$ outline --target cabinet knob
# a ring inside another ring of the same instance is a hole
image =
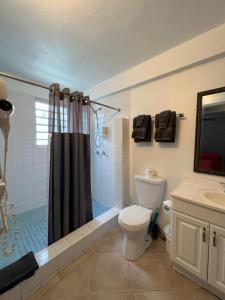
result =
[[[203,242],[206,242],[206,228],[204,226],[203,230],[202,239],[203,237]]]
[[[216,247],[216,233],[217,232],[213,231],[213,246]]]

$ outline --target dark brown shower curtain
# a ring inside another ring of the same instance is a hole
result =
[[[70,93],[70,89],[64,89],[61,93],[58,84],[52,84],[49,99],[49,122],[50,144],[50,163],[49,186],[49,198],[48,241],[49,245],[63,237],[89,221],[93,218],[92,210],[91,193],[90,155],[90,113],[89,98],[84,96],[79,92]]]

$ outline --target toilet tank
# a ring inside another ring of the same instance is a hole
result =
[[[134,178],[135,178],[136,190],[138,198],[139,204],[145,207],[153,210],[159,208],[161,204],[164,191],[165,187],[165,180],[161,178],[157,177],[148,177],[140,175],[135,175]]]

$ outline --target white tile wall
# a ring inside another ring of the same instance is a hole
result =
[[[115,206],[119,208],[123,207],[128,203],[129,197],[129,118],[116,118],[113,125],[114,139],[114,155],[115,157],[113,166],[114,182],[115,187],[114,192]]]
[[[8,99],[12,102],[15,107],[15,111],[11,119],[11,132],[9,137],[7,171],[6,175],[8,188],[9,198],[15,205],[14,212],[19,213],[38,207],[42,206],[47,204],[48,180],[48,147],[37,147],[35,139],[36,138],[35,115],[34,105],[37,100],[34,96],[11,90],[8,90]],[[2,135],[0,135],[0,157],[2,163],[3,145]]]
[[[126,163],[126,167],[128,170],[129,159],[123,160],[123,154],[125,147],[123,141],[124,137],[128,143],[129,128],[123,124],[122,118],[129,118],[129,96],[128,92],[124,92],[117,95],[100,100],[101,102],[116,107],[121,108],[121,112],[119,113],[109,109],[103,108],[99,115],[99,123],[100,127],[104,126],[108,127],[109,131],[107,138],[103,138],[103,146],[100,148],[96,148],[94,144],[94,139],[96,124],[96,120],[94,114],[92,114],[91,124],[92,166],[92,196],[95,200],[108,207],[114,207],[112,206],[122,207],[126,197],[129,197],[129,189],[127,191],[128,195],[124,195],[122,187],[123,183],[121,180],[126,175],[123,171],[124,162]],[[103,156],[103,150],[107,154]],[[125,130],[127,133],[127,137],[124,133]],[[128,148],[126,148],[128,157]],[[99,109],[99,106],[94,107]],[[96,153],[98,150],[99,154]]]

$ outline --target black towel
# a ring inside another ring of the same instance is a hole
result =
[[[39,267],[39,266],[33,253],[34,252],[29,252],[24,256],[10,265],[0,269],[0,294],[1,294],[12,288],[19,283],[28,278],[32,276]]]
[[[133,128],[132,137],[136,143],[143,142],[151,142],[151,116],[149,115],[140,115],[136,117],[135,117],[133,121]]]
[[[167,110],[162,112],[161,113],[156,115],[155,120],[155,141],[158,142],[173,142],[175,141],[176,129],[176,112],[174,111]]]

